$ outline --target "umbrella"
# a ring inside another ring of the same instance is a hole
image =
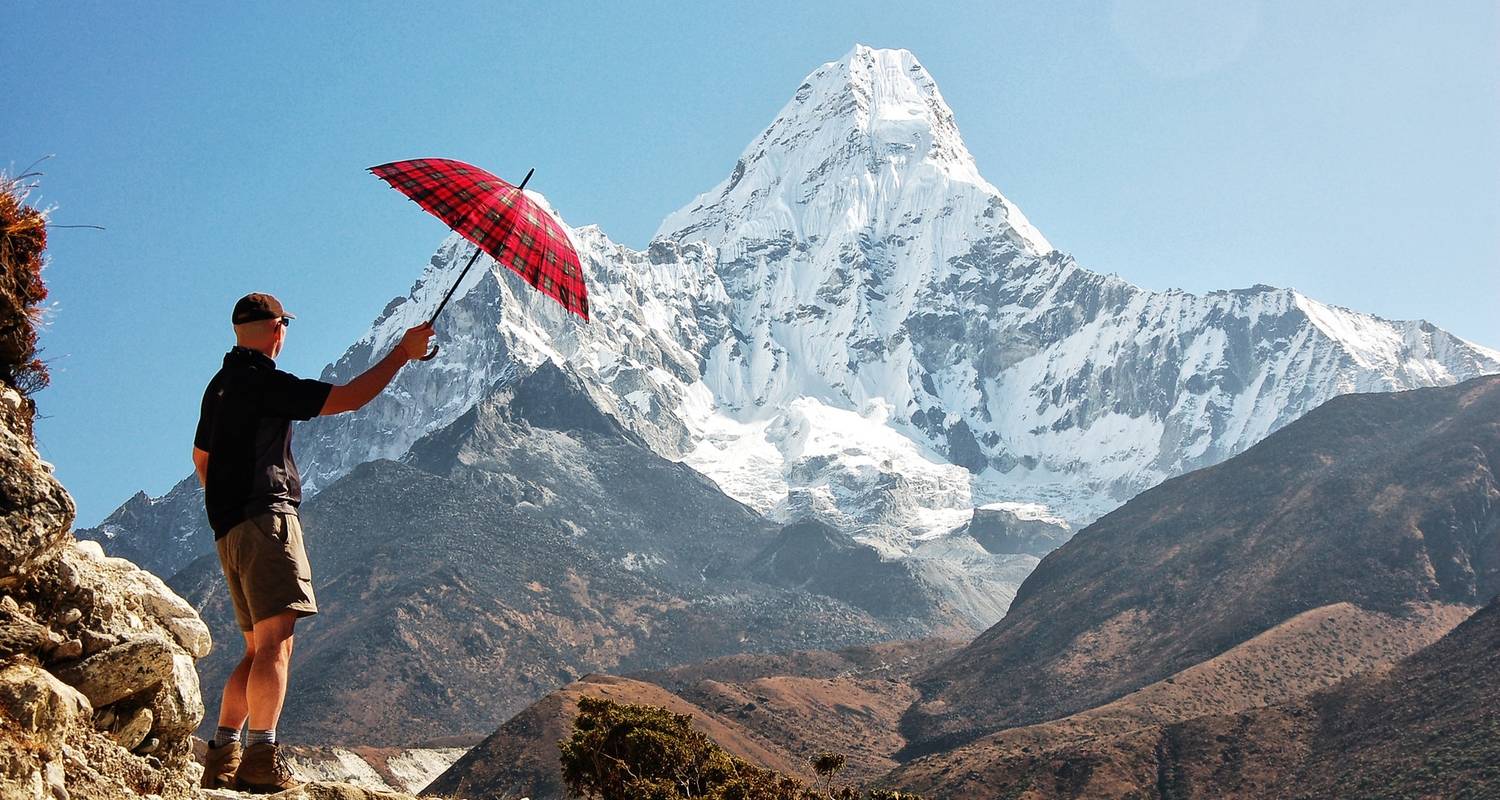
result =
[[[456,160],[427,158],[394,162],[369,168],[370,172],[413,200],[473,244],[474,253],[431,317],[434,322],[481,252],[487,253],[572,312],[588,320],[588,298],[579,259],[558,221],[522,191],[534,171],[530,171],[517,187],[480,168]],[[430,359],[438,353],[436,348],[424,358]]]

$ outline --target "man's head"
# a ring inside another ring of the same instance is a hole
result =
[[[251,293],[240,299],[235,305],[232,317],[237,345],[262,352],[273,359],[278,356],[284,344],[287,327],[294,315],[286,311],[274,296],[264,293]]]

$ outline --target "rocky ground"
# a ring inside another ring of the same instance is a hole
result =
[[[168,798],[189,796],[201,773],[191,753],[191,734],[204,713],[194,662],[210,650],[209,632],[192,608],[155,577],[125,560],[105,557],[97,544],[77,542],[70,533],[74,502],[37,455],[31,440],[32,404],[5,386],[0,389],[0,746],[0,796],[53,798],[152,795]]]

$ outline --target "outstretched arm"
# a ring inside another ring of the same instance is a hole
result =
[[[386,357],[346,384],[332,387],[320,411],[319,415],[330,415],[359,409],[369,402],[383,390],[407,361],[419,358],[426,354],[434,330],[429,322],[406,330],[400,343]]]

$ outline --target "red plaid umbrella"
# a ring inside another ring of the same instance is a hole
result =
[[[516,187],[480,168],[456,160],[428,158],[394,162],[369,168],[370,172],[404,194],[477,246],[472,257],[433,315],[434,322],[482,250],[585,320],[589,319],[587,294],[579,259],[559,223],[522,191],[532,172]]]

